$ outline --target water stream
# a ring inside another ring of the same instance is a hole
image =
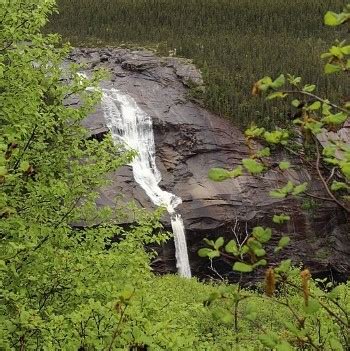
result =
[[[180,275],[186,277],[191,277],[191,272],[189,263],[185,231],[183,221],[181,215],[174,210],[183,200],[170,192],[163,191],[158,185],[161,180],[161,175],[156,166],[155,159],[155,147],[152,120],[150,116],[140,109],[133,98],[115,89],[103,89],[102,103],[105,119],[115,141],[124,143],[128,148],[138,151],[131,164],[135,181],[142,187],[148,196],[155,205],[165,207],[170,215],[172,228],[174,236],[176,259],[176,265]]]

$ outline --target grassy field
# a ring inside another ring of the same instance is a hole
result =
[[[347,33],[327,28],[322,23],[323,14],[329,9],[340,10],[346,2],[338,0],[152,0],[58,0],[59,14],[52,18],[47,30],[59,32],[74,45],[98,46],[127,44],[156,48],[160,54],[167,55],[176,49],[176,55],[191,58],[202,69],[207,86],[204,100],[207,107],[243,126],[254,120],[265,125],[269,125],[285,120],[285,110],[276,102],[268,104],[260,98],[251,96],[252,83],[265,75],[276,75],[280,73],[291,73],[302,76],[305,82],[318,84],[320,93],[332,97],[337,97],[348,94],[349,79],[344,78],[339,84],[339,80],[322,77],[322,65],[319,58],[321,52],[338,37],[343,38]]]

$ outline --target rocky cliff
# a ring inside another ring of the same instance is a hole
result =
[[[257,178],[247,175],[220,183],[212,182],[207,178],[208,170],[212,167],[232,168],[239,164],[240,160],[249,154],[242,133],[227,120],[219,117],[203,108],[190,98],[193,88],[202,89],[202,79],[199,71],[187,60],[175,58],[160,58],[145,50],[135,51],[124,49],[76,49],[71,56],[71,60],[86,63],[88,71],[100,67],[107,67],[111,73],[111,80],[102,84],[106,87],[114,87],[132,96],[141,108],[152,117],[157,151],[157,165],[163,176],[161,187],[181,197],[184,202],[179,206],[186,228],[190,259],[193,273],[200,276],[215,275],[208,262],[197,257],[197,250],[203,246],[202,238],[224,235],[228,239],[237,237],[243,240],[250,228],[256,225],[272,226],[271,219],[274,213],[286,212],[291,216],[291,221],[283,228],[283,232],[291,236],[292,242],[282,255],[291,257],[296,264],[302,262],[318,274],[335,274],[348,275],[350,271],[350,248],[347,219],[339,209],[331,202],[323,202],[299,200],[277,200],[269,197],[268,191],[285,183],[288,179],[298,182],[311,181],[312,186],[311,193],[322,194],[322,187],[316,175],[298,167],[284,173],[274,169]],[[122,196],[122,201],[136,200],[140,206],[151,209],[153,206],[143,191],[133,180],[131,168],[126,166],[110,176],[113,181],[111,186],[102,190],[99,204],[114,205],[116,197]],[[169,244],[160,250],[161,256],[155,261],[155,266],[158,271],[171,271],[175,268],[173,246]],[[105,133],[107,129],[101,109],[97,108],[95,113],[86,119],[85,124],[95,136]],[[213,268],[234,279],[228,262],[217,261]],[[169,228],[169,220],[165,215],[163,224]],[[277,242],[280,238],[277,234],[273,241]]]

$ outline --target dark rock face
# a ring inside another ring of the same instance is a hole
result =
[[[296,183],[313,180],[310,192],[322,195],[322,187],[316,175],[297,167],[283,174],[277,170],[270,171],[258,178],[247,175],[220,183],[211,182],[207,177],[208,170],[212,167],[232,168],[239,164],[241,159],[249,155],[242,133],[228,121],[209,112],[189,99],[189,87],[203,85],[200,73],[188,60],[171,58],[160,58],[148,51],[133,51],[125,49],[78,49],[71,56],[72,60],[87,63],[90,70],[96,67],[107,67],[111,72],[111,81],[102,83],[107,87],[114,87],[132,96],[141,108],[152,117],[157,151],[157,165],[163,176],[161,187],[181,197],[183,202],[178,208],[183,217],[186,228],[190,259],[193,273],[200,276],[215,275],[209,267],[208,261],[197,257],[197,250],[203,246],[202,238],[207,237],[214,238],[223,235],[228,239],[237,237],[243,240],[247,232],[255,225],[272,226],[272,215],[278,213],[288,213],[292,220],[283,228],[283,232],[291,236],[293,243],[281,254],[286,257],[291,257],[296,264],[302,262],[315,273],[324,273],[330,270],[346,275],[350,273],[350,249],[348,220],[338,208],[330,202],[324,202],[320,205],[294,200],[277,200],[269,197],[268,192],[290,180]],[[154,208],[152,204],[144,192],[133,180],[131,168],[126,166],[110,176],[113,181],[112,186],[101,191],[100,204],[114,205],[116,197],[122,195],[125,200],[135,199],[144,208]],[[99,135],[108,132],[101,109],[99,106],[95,113],[86,119],[85,124],[93,134]],[[174,252],[171,244],[163,248],[160,256],[155,264],[156,269],[160,271],[174,270]],[[229,263],[219,261],[215,266],[221,273],[234,279]],[[164,225],[169,228],[169,218],[164,217]],[[276,244],[280,238],[277,233],[273,240]],[[283,256],[275,257],[279,261]]]

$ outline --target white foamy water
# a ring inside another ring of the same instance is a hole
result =
[[[140,109],[133,98],[115,89],[103,89],[102,105],[106,121],[109,128],[115,141],[124,143],[126,147],[136,151],[137,155],[133,159],[131,164],[135,181],[141,186],[154,204],[158,206],[165,206],[171,217],[171,221],[174,237],[177,268],[180,275],[186,277],[191,277],[191,272],[189,263],[185,231],[182,219],[180,214],[176,213],[175,209],[183,200],[170,192],[163,191],[158,185],[161,179],[161,175],[156,166],[155,159],[155,147],[153,131],[152,120],[150,116]]]

